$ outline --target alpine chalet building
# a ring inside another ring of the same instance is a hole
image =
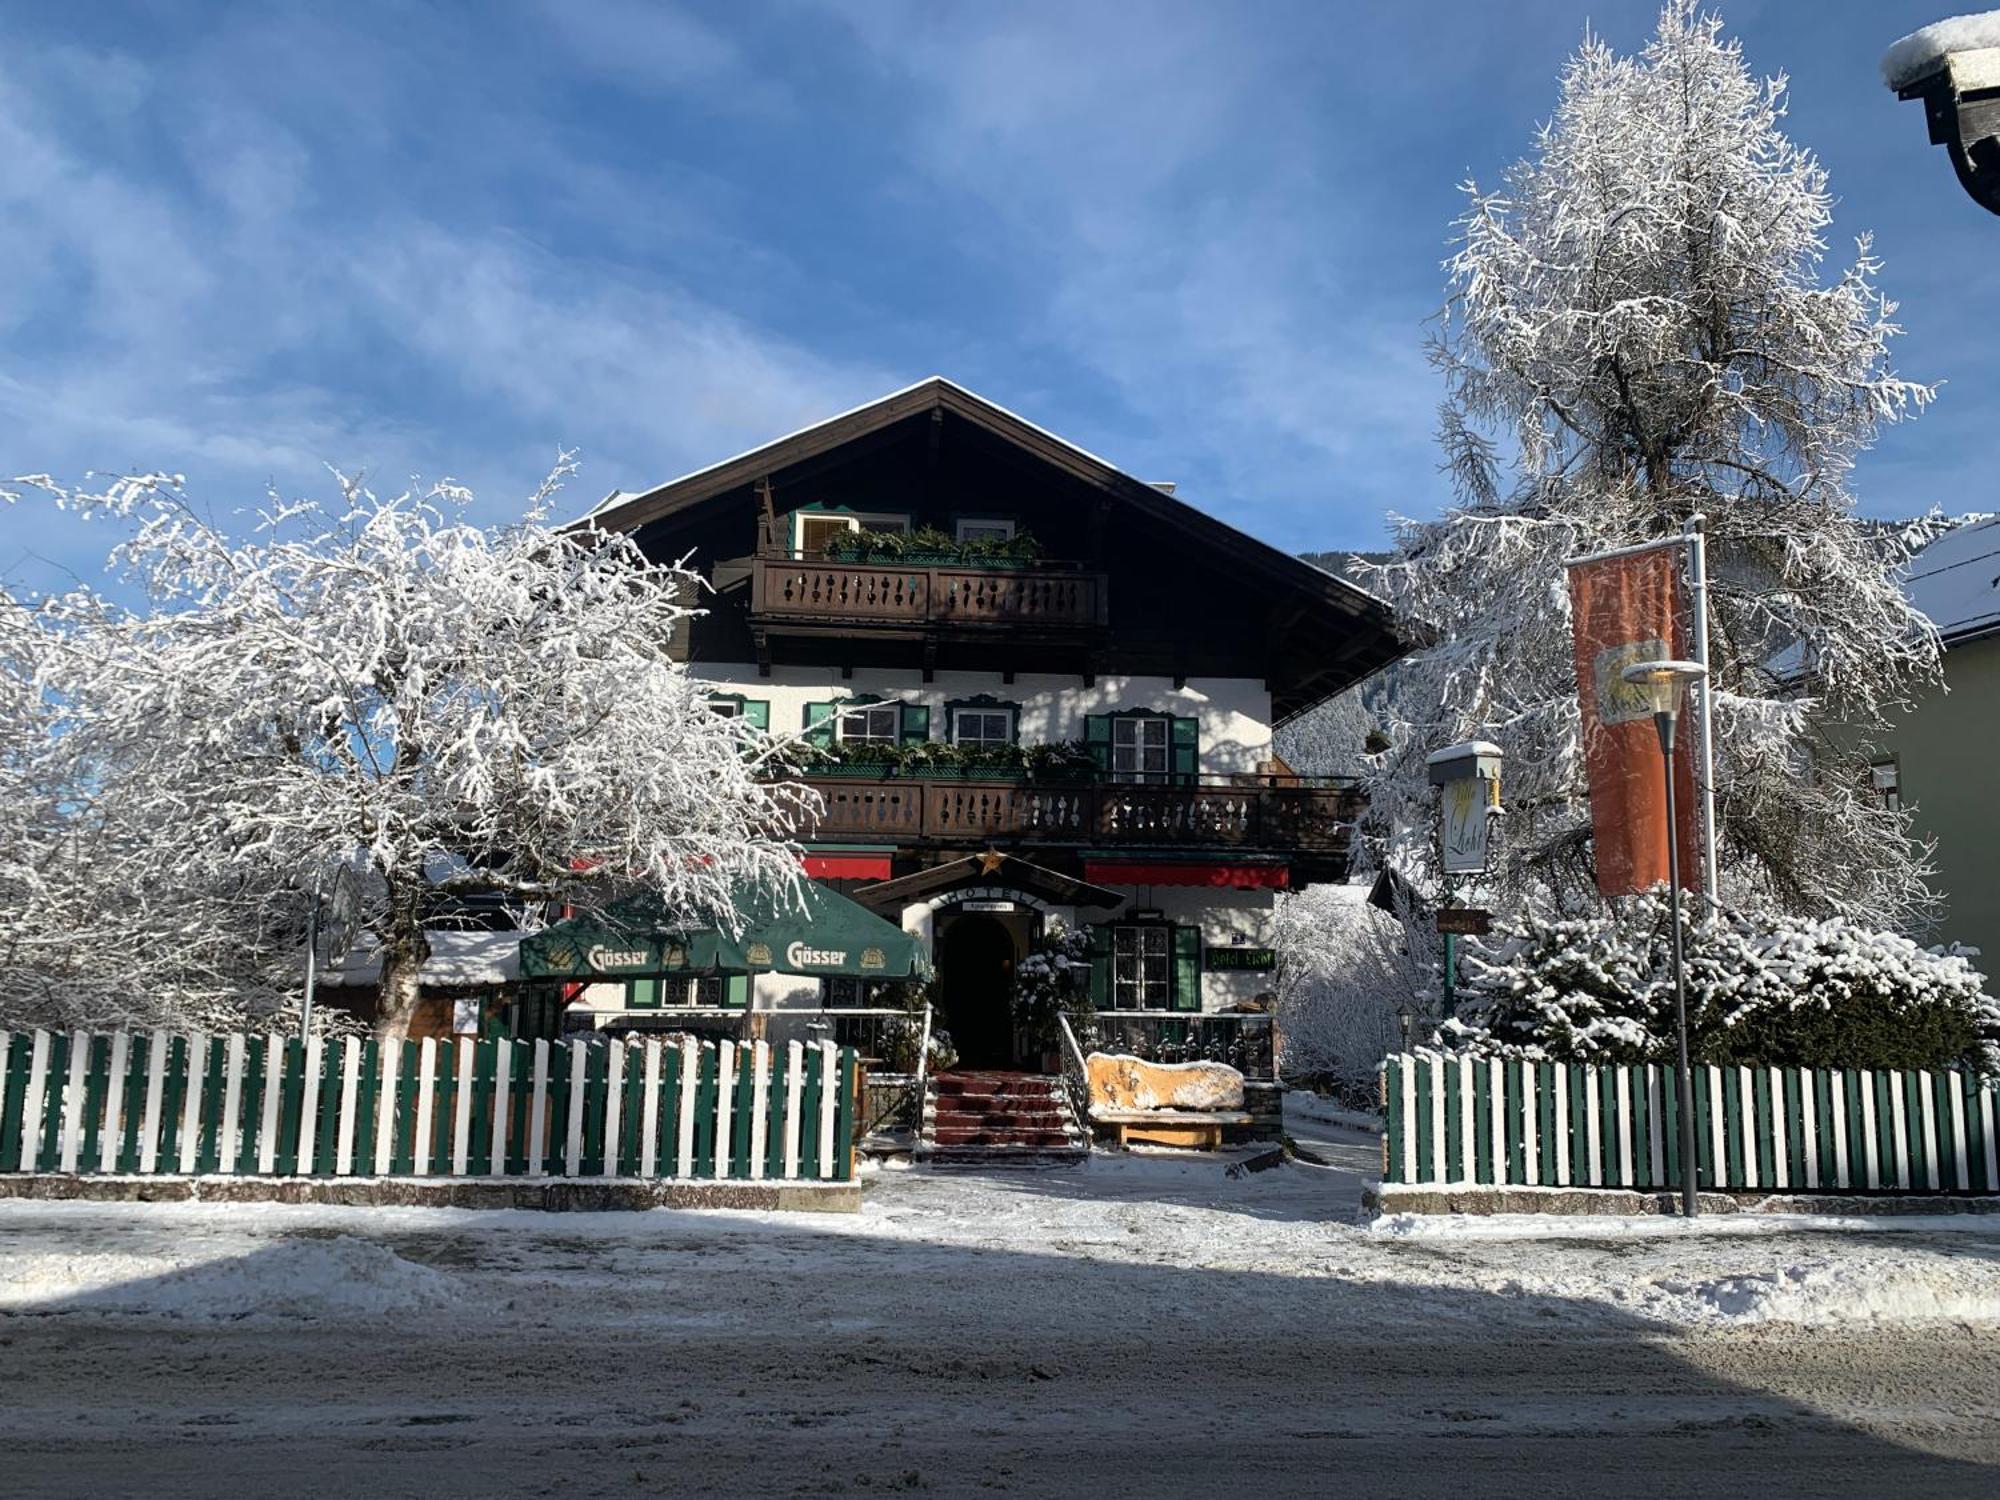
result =
[[[1270,918],[1278,891],[1346,876],[1358,800],[1350,787],[1304,782],[1272,758],[1272,727],[1402,655],[1387,606],[1361,589],[1245,534],[949,381],[936,377],[652,490],[612,495],[588,519],[633,535],[650,559],[690,559],[715,590],[677,646],[720,710],[770,730],[803,732],[820,752],[807,776],[825,803],[808,841],[807,872],[920,939],[935,962],[934,1010],[966,1069],[1043,1071],[1051,1062],[1016,1035],[1010,1004],[1013,970],[1052,918],[1090,930],[1094,1007],[1129,1038],[1169,1034],[1168,1022],[1256,1015],[1273,987]],[[869,1005],[867,983],[759,973],[720,996],[755,1012]],[[679,996],[648,992],[645,1006],[671,1005]],[[688,985],[687,1003],[717,1000]]]

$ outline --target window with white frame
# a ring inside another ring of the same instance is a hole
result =
[[[1113,967],[1110,997],[1114,1010],[1166,1010],[1171,1004],[1172,958],[1169,927],[1156,923],[1143,925],[1123,925],[1113,928]]]
[[[724,718],[735,719],[743,717],[743,699],[730,697],[719,696],[709,699],[709,709],[716,715]]]
[[[989,541],[1007,541],[1013,539],[1016,533],[1016,524],[1013,520],[986,518],[967,518],[956,521],[956,539],[962,543]]]
[[[1168,717],[1147,715],[1115,718],[1112,722],[1112,773],[1116,779],[1134,781],[1162,781],[1167,778],[1171,764],[1170,739],[1172,722]]]
[[[1013,710],[1005,708],[959,708],[952,709],[952,738],[955,745],[977,748],[1003,747],[1014,743]]]
[[[901,738],[901,704],[891,702],[851,708],[842,712],[837,719],[839,738],[843,743],[874,743],[897,744]]]
[[[793,513],[794,543],[796,549],[803,557],[821,556],[829,543],[848,533],[865,529],[878,532],[906,532],[909,528],[908,514],[801,510]]]

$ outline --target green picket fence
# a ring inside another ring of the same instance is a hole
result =
[[[847,1180],[852,1174],[857,1064],[855,1050],[817,1043],[573,1040],[522,1042],[462,1038],[419,1041],[36,1031],[0,1034],[0,1173],[471,1177],[557,1176],[761,1180]]]
[[[1655,1065],[1593,1066],[1523,1062],[1420,1051],[1389,1056],[1381,1067],[1385,1112],[1384,1181],[1397,1184],[1673,1189],[1680,1184],[1680,1126],[1673,1068]],[[1964,1070],[1902,1071],[1699,1066],[1694,1069],[1695,1137],[1699,1186],[1726,1190],[1966,1193],[2000,1193],[2000,1110],[1994,1080]]]

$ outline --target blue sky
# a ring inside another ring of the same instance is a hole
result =
[[[1421,351],[1461,180],[1494,181],[1553,105],[1556,73],[1588,20],[1623,50],[1644,42],[1657,7],[1636,3],[971,3],[571,4],[0,4],[0,472],[178,469],[216,510],[317,487],[325,460],[391,481],[416,471],[471,481],[491,519],[514,512],[561,444],[582,450],[571,508],[686,471],[934,372],[945,374],[1281,546],[1380,546],[1387,511],[1427,515],[1445,503],[1430,436],[1438,388]],[[1889,435],[1857,477],[1871,513],[1996,506],[1991,440],[2000,374],[2000,224],[1963,196],[1914,105],[1898,105],[1874,73],[1885,45],[1952,6],[1933,0],[1724,4],[1755,68],[1792,76],[1792,132],[1823,155],[1839,198],[1836,249],[1872,227],[1906,326],[1900,368],[1947,385],[1931,415]],[[103,543],[26,504],[0,512],[0,572],[31,579],[102,554]]]

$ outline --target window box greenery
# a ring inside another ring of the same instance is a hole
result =
[[[816,752],[806,768],[811,774],[860,776],[878,778],[1067,781],[1088,781],[1094,774],[1094,761],[1080,740],[1047,744],[969,747],[933,741],[894,745],[876,742],[844,743]]]
[[[822,555],[834,561],[906,563],[915,566],[962,566],[1006,568],[1029,564],[1043,557],[1042,547],[1032,533],[1020,528],[1009,538],[989,537],[963,542],[941,529],[925,527],[908,532],[889,532],[864,529],[834,536],[825,545]]]

